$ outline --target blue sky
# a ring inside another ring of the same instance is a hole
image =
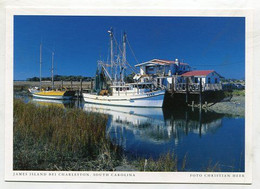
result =
[[[245,72],[245,18],[237,17],[136,17],[72,16],[14,16],[14,80],[24,80],[30,77],[39,76],[39,48],[42,40],[43,46],[42,59],[43,63],[42,68],[42,73],[43,77],[50,76],[51,62],[51,51],[55,49],[54,65],[55,69],[53,74],[66,75],[71,75],[94,76],[96,70],[97,60],[107,60],[109,41],[109,36],[107,32],[112,26],[116,37],[119,42],[123,31],[127,32],[128,39],[137,59],[139,63],[155,58],[169,60],[178,59],[190,64],[194,69],[200,70],[213,69],[226,78],[233,78],[240,79],[244,78]],[[132,65],[137,64],[128,46],[127,51],[127,60]]]

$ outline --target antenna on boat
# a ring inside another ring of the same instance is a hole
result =
[[[108,32],[110,36],[110,49],[111,63],[111,74],[113,80],[113,73],[114,69],[113,71],[114,64],[113,55],[114,57],[113,52],[113,29],[112,26]]]
[[[54,52],[52,52],[52,66],[51,70],[52,82],[52,91],[54,88],[54,78],[53,74],[54,68]]]
[[[42,65],[42,41],[40,44],[40,89],[41,91],[42,83],[42,71],[41,73]]]

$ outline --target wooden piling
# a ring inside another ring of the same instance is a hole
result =
[[[188,104],[188,100],[189,90],[189,79],[187,76],[186,81],[186,104]]]
[[[71,82],[71,90],[72,88],[73,85],[72,84],[72,79]]]
[[[91,78],[91,88],[89,89],[93,90],[93,80]]]
[[[175,91],[175,77],[176,76],[172,75],[172,87],[171,89],[172,95]]]
[[[79,108],[80,104],[80,90],[78,86],[77,95],[77,108]]]
[[[199,135],[201,138],[202,134],[202,111],[200,107],[199,112]]]
[[[61,80],[61,89],[63,89],[63,80]]]
[[[202,107],[202,78],[200,78],[199,89],[199,98],[200,110]]]
[[[83,90],[82,85],[83,81],[84,80],[80,79],[80,93],[82,93],[82,88]]]

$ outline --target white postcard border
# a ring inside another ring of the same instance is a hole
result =
[[[252,54],[253,50],[253,19],[252,10],[244,9],[200,10],[196,9],[182,9],[117,9],[77,8],[26,8],[8,7],[6,10],[6,54],[5,103],[5,181],[34,181],[91,182],[116,182],[155,183],[232,183],[249,184],[252,180],[252,125],[252,105],[253,95],[252,91],[253,87],[253,58]],[[13,15],[63,15],[74,16],[72,15],[83,16],[97,15],[104,16],[192,16],[237,17],[246,17],[246,105],[245,118],[246,122],[245,137],[245,173],[235,172],[230,173],[214,172],[92,172],[88,171],[84,172],[69,171],[65,172],[55,171],[13,171],[13,126],[13,108],[12,104],[13,98]]]

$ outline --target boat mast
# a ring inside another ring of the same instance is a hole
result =
[[[40,89],[41,91],[42,83],[42,74],[41,70],[42,66],[42,42],[40,45]]]
[[[52,91],[54,88],[54,78],[53,74],[54,70],[54,52],[52,52],[52,66],[51,70],[52,82]]]
[[[111,74],[112,80],[114,76],[113,77],[114,72],[113,74],[114,70],[114,64],[113,55],[114,57],[113,52],[113,30],[112,26],[108,32],[110,36],[110,49],[111,63]]]
[[[123,40],[123,53],[122,60],[123,58],[121,66],[121,72],[120,70],[121,74],[120,75],[122,83],[124,80],[124,71],[126,63],[126,34],[124,31]]]

